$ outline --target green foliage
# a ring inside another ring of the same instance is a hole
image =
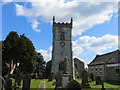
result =
[[[11,31],[13,32],[10,32],[6,38],[3,43],[3,53],[2,51],[3,56],[3,60],[8,63],[10,63],[13,59],[15,63],[16,61],[17,63],[18,58],[17,60],[18,54],[16,53],[20,52],[18,50],[18,45],[19,37],[17,33],[18,32]]]
[[[104,81],[104,86],[107,90],[108,87],[108,90],[111,88],[120,88],[120,85],[115,85],[105,82]],[[91,88],[95,88],[95,90],[99,89],[97,90],[101,90],[98,88],[102,88],[102,86],[100,85],[96,85],[95,81],[90,81],[92,82],[89,82]],[[80,84],[82,80],[80,79],[74,79],[77,81],[78,81]],[[83,90],[84,90],[84,89],[83,88]],[[86,90],[87,90],[87,89],[86,88]],[[89,90],[89,89],[88,88],[88,90]]]
[[[37,79],[36,81],[36,79],[32,79],[31,82],[30,88],[39,88],[39,87],[41,80]]]
[[[19,60],[20,66],[19,64],[20,69],[24,74],[31,73],[33,72],[33,68],[35,64],[35,58],[36,60],[35,55],[36,57],[35,49],[31,41],[25,36],[23,35],[25,34],[21,35],[20,34],[19,47],[20,55],[19,56],[20,62]]]
[[[51,89],[56,87],[55,86],[55,85],[52,84],[56,81],[54,80],[50,81],[46,80],[46,88],[50,89],[51,87]]]
[[[12,31],[12,33],[11,31],[3,42],[2,48],[3,60],[4,64],[3,64],[5,67],[5,63],[9,64],[10,68],[11,71],[11,64],[12,60],[14,65],[15,64],[17,65],[18,62],[19,64],[20,65],[16,67],[17,69],[18,67],[23,74],[31,73],[33,70],[33,66],[34,68],[36,56],[35,49],[32,43],[24,34],[19,36],[17,33],[17,32]],[[9,72],[10,74],[10,71]]]
[[[39,78],[44,78],[45,76],[46,63],[44,60],[43,55],[42,57],[41,53],[37,53],[36,61],[36,65],[35,74],[36,72],[39,76]]]

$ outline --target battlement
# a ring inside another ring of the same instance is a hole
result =
[[[53,26],[58,27],[68,27],[72,29],[72,25],[73,19],[71,17],[71,22],[70,23],[66,22],[55,22],[55,17],[53,15]]]

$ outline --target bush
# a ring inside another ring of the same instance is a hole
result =
[[[81,90],[81,88],[80,83],[74,80],[70,81],[67,85],[68,90],[69,89],[74,88],[79,88],[77,89]]]

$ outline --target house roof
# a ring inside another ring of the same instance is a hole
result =
[[[89,67],[89,65],[102,64],[106,64],[104,63],[109,64],[111,64],[120,63],[120,50],[118,48],[118,50],[108,53],[101,55],[96,55],[96,56],[93,61],[88,64]]]
[[[85,63],[84,62],[77,58],[74,58],[74,61],[77,61],[81,63]]]

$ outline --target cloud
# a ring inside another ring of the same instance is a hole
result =
[[[51,60],[51,52],[50,54],[47,50],[39,49],[41,50],[36,51],[42,54],[40,55],[43,55],[45,61]]]
[[[84,51],[84,49],[82,47],[78,46],[73,46],[73,57],[79,57],[81,53],[82,54]]]
[[[37,22],[36,20],[32,22],[32,29],[36,31],[36,32],[40,32],[40,29],[38,29],[39,22]]]
[[[101,37],[97,37],[93,36],[89,37],[91,36],[85,36],[79,37],[79,39],[75,41],[73,41],[73,46],[75,47],[79,47],[84,48],[88,50],[96,53],[100,53],[105,50],[116,47],[117,49],[118,47],[118,36],[107,34]]]
[[[69,22],[71,17],[73,17],[73,36],[81,35],[82,33],[91,28],[95,25],[104,23],[105,22],[110,20],[113,15],[113,13],[116,13],[117,11],[117,3],[115,2],[97,2],[97,0],[92,0],[95,2],[81,2],[81,0],[77,0],[69,1],[65,2],[65,0],[49,0],[51,1],[45,0],[40,0],[37,2],[33,2],[33,0],[29,0],[31,1],[31,8],[29,8],[25,6],[17,4],[15,5],[16,9],[16,12],[18,16],[24,16],[28,18],[29,19],[34,18],[34,20],[38,21],[40,19],[45,22],[49,22],[52,23],[52,17],[55,16],[56,16],[56,21],[67,21]],[[37,24],[36,29],[38,26]]]

